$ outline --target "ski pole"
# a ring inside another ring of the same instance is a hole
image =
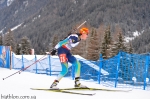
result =
[[[2,79],[4,80],[18,73],[20,74],[20,72],[25,70],[30,67],[34,64],[46,58],[43,58],[47,55],[44,55],[44,56],[34,62],[28,66],[12,74]]]

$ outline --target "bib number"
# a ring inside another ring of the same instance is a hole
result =
[[[67,62],[66,54],[60,54],[59,59],[60,57],[60,62],[65,63],[63,62]]]

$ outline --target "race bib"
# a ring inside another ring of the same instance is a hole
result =
[[[59,55],[60,61],[61,62],[67,62],[66,54],[61,54]]]

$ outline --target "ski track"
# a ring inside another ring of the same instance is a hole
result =
[[[130,92],[119,92],[101,91],[87,91],[89,90],[83,91],[79,90],[73,92],[91,93],[96,93],[96,94],[92,96],[80,95],[66,93],[54,92],[45,91],[33,90],[29,89],[32,88],[49,88],[51,84],[56,77],[57,76],[51,76],[39,74],[36,74],[27,72],[23,72],[20,74],[16,74],[4,80],[2,79],[4,78],[18,71],[19,70],[12,70],[1,68],[0,69],[0,99],[53,99],[51,98],[58,99],[77,99],[81,98],[90,99],[150,99],[150,91],[139,90],[135,89]],[[65,77],[64,79],[63,77],[58,86],[60,88],[71,88],[74,86],[74,82],[71,78],[67,78]],[[88,86],[89,87],[105,88],[105,87],[99,84],[96,83],[98,82],[93,82],[81,80],[81,83]],[[9,97],[9,98],[6,96],[16,96],[16,98]],[[26,97],[28,96],[29,98]],[[108,86],[107,88],[109,88]],[[111,87],[110,89],[112,89]]]

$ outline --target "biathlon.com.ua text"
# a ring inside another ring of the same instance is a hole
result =
[[[11,94],[4,95],[2,93],[0,99],[36,99],[36,96],[25,96],[27,95],[23,96],[24,95],[20,96]]]

